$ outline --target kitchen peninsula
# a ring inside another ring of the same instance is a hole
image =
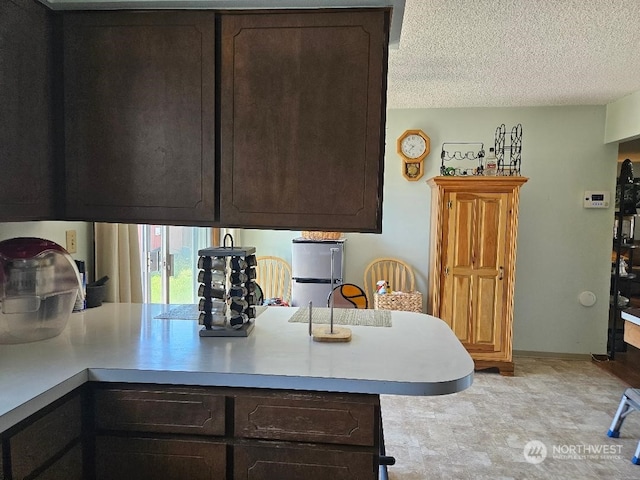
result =
[[[22,468],[20,459],[6,460],[17,451],[11,441],[28,428],[45,428],[37,422],[55,424],[58,413],[82,415],[82,429],[55,454],[36,467],[43,471],[75,456],[85,472],[76,478],[110,478],[158,469],[169,479],[172,468],[194,468],[200,473],[189,478],[320,478],[330,473],[336,478],[378,478],[378,454],[381,448],[379,394],[434,395],[458,392],[472,385],[474,362],[444,322],[428,315],[406,312],[391,312],[392,327],[351,326],[353,338],[350,343],[319,343],[310,339],[307,324],[288,322],[296,308],[270,307],[256,319],[256,326],[248,338],[199,338],[197,321],[157,319],[169,306],[130,304],[106,304],[98,308],[72,314],[68,327],[57,337],[29,344],[0,345],[0,431],[3,436],[5,478],[12,468]]]

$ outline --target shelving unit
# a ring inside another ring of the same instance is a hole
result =
[[[607,347],[609,359],[613,360],[620,344],[624,345],[624,341],[618,338],[618,331],[623,332],[623,323],[620,315],[621,311],[629,307],[629,302],[620,303],[621,289],[625,286],[624,291],[628,292],[629,282],[633,281],[637,276],[632,272],[634,252],[640,245],[628,241],[633,238],[634,219],[639,217],[635,212],[635,201],[633,200],[634,184],[620,183],[617,187],[619,191],[616,196],[620,199],[615,216],[616,221],[615,234],[613,241],[613,247],[615,254],[615,260],[612,264],[610,315],[608,333],[608,343]],[[624,253],[628,253],[629,269],[626,275],[620,275],[620,263]],[[633,208],[629,208],[625,201],[631,192]],[[624,222],[629,221],[629,236],[625,235]]]

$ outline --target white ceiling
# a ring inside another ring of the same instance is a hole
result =
[[[55,9],[100,8],[302,8],[393,5],[394,9],[392,22],[388,77],[388,108],[493,107],[506,106],[585,105],[604,105],[640,89],[640,0],[39,0]]]
[[[640,89],[640,0],[406,0],[399,48],[390,50],[388,89],[388,108],[402,108],[571,105],[604,105]]]

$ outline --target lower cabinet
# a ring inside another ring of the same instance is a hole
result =
[[[80,392],[75,393],[37,413],[9,431],[2,434],[4,479],[8,480],[37,479],[83,480],[82,423],[82,396]]]
[[[83,452],[81,444],[77,443],[73,447],[46,469],[40,472],[37,476],[27,478],[34,478],[37,480],[84,480],[82,467],[83,463]]]
[[[147,478],[180,479],[253,479],[304,480],[325,479],[373,480],[378,478],[380,442],[380,405],[378,395],[326,393],[260,389],[176,387],[164,386],[96,384],[93,390],[96,441],[95,450],[97,479]]]
[[[317,480],[374,480],[378,479],[381,436],[379,395],[238,388],[95,383],[82,388],[1,434],[0,479],[123,480],[127,479],[200,480]]]
[[[337,480],[360,480],[377,478],[378,472],[378,458],[374,452],[358,451],[350,451],[334,447],[319,445],[295,445],[280,443],[259,442],[254,444],[241,445],[234,448],[234,480],[262,480],[289,479],[322,480],[326,479]]]
[[[96,480],[148,479],[179,480],[225,480],[227,460],[225,443],[200,440],[119,437],[98,435],[96,439],[95,454]]]

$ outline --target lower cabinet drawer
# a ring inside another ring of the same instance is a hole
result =
[[[379,468],[378,455],[373,452],[349,451],[328,446],[310,445],[297,447],[273,442],[268,445],[265,441],[263,445],[235,445],[234,450],[234,480],[367,480],[374,480],[378,478]]]
[[[377,396],[356,396],[363,401],[356,401],[332,394],[317,394],[263,395],[258,394],[238,396],[234,399],[234,433],[236,437],[339,444],[346,445],[377,446],[379,434],[379,400]]]
[[[137,438],[127,437],[96,436],[96,480],[126,480],[130,479],[141,480],[226,480],[227,462],[226,447],[225,443],[172,439]]]
[[[213,394],[204,390],[163,387],[135,386],[130,388],[102,388],[98,387],[94,389],[95,416],[95,424],[98,429],[164,433],[210,435],[225,435],[225,396]]]

